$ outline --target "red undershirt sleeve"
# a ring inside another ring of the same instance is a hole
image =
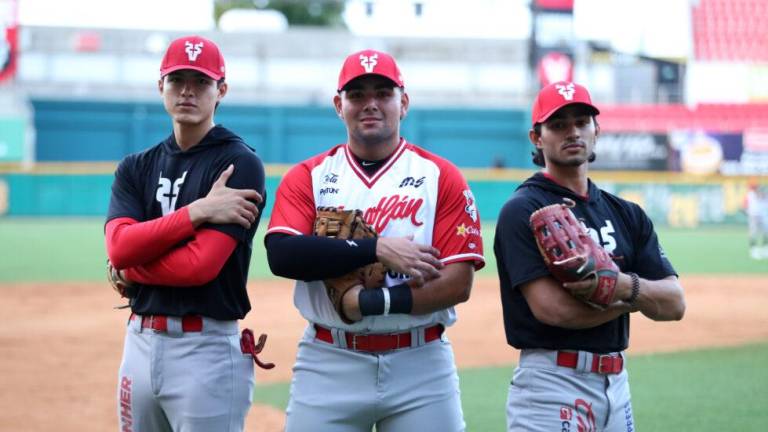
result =
[[[194,235],[195,229],[191,221],[188,208],[186,206],[165,216],[145,222],[138,222],[134,219],[125,217],[113,219],[107,223],[105,231],[106,247],[109,260],[115,268],[122,269],[139,265],[155,260],[181,241]]]
[[[195,234],[195,238],[183,246],[177,247],[154,261],[125,269],[125,276],[132,281],[147,284],[179,287],[198,286],[206,284],[215,278],[219,273],[237,245],[237,241],[228,235],[212,229],[199,229]]]

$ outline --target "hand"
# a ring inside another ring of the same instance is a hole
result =
[[[359,293],[363,290],[363,285],[357,285],[347,291],[342,298],[342,306],[341,306],[343,314],[350,320],[354,322],[362,320],[362,316],[359,303]]]
[[[439,250],[429,245],[420,244],[413,242],[413,236],[407,237],[378,237],[376,251],[377,259],[391,270],[411,276],[411,285],[415,288],[422,286],[425,282],[440,276],[440,270],[445,266],[439,259]]]
[[[258,216],[259,212],[257,205],[263,201],[262,196],[256,191],[252,189],[235,189],[225,186],[234,171],[234,165],[230,164],[221,174],[212,187],[206,197],[198,199],[189,205],[190,218],[196,227],[206,222],[217,224],[228,224],[233,223],[238,224],[248,229]]]

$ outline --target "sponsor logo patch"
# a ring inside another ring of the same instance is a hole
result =
[[[418,179],[409,176],[403,179],[400,184],[399,187],[400,188],[411,186],[415,188],[417,188],[421,186],[424,182],[426,177],[424,176],[423,176]]]
[[[339,192],[339,188],[327,187],[325,188],[324,188],[319,191],[319,195],[322,196],[328,194],[336,194]]]
[[[462,191],[466,201],[466,205],[464,209],[467,214],[469,215],[473,222],[477,222],[478,215],[477,214],[477,210],[474,197],[471,190],[466,190]]]
[[[472,225],[467,225],[463,223],[455,228],[457,229],[456,235],[466,237],[469,235],[474,235],[479,236],[481,235],[480,230],[476,227]]]

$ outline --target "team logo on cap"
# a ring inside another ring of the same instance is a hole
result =
[[[559,94],[560,94],[567,100],[572,100],[575,92],[575,88],[573,83],[570,83],[566,85],[556,85]]]
[[[366,56],[361,54],[359,57],[361,66],[365,69],[366,73],[371,73],[376,65],[377,64],[378,54],[374,54],[370,56]]]
[[[189,41],[185,41],[185,52],[187,53],[189,61],[196,61],[196,59],[202,51],[203,44],[204,43],[200,42],[196,44],[193,44]]]

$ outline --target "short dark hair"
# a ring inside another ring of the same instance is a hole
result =
[[[532,158],[532,162],[536,165],[541,167],[545,167],[545,161],[542,150],[536,147],[535,151],[531,152]],[[533,127],[534,133],[539,136],[541,135],[542,123],[535,123]],[[589,157],[587,162],[594,162],[596,159],[596,155],[593,151]],[[592,115],[592,120],[596,127],[598,126],[598,122],[596,116]]]
[[[225,82],[225,78],[223,77],[217,81],[217,88],[221,87]],[[214,110],[215,113],[217,109],[220,103],[221,102],[217,101]]]

